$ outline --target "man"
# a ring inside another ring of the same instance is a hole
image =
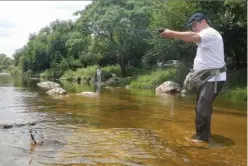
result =
[[[211,136],[211,127],[212,105],[216,97],[219,93],[223,86],[226,80],[225,64],[224,57],[224,47],[222,37],[218,31],[209,26],[207,17],[201,13],[196,13],[187,21],[186,26],[191,27],[192,31],[182,32],[174,31],[166,29],[160,34],[162,37],[169,38],[173,38],[182,40],[186,42],[192,42],[196,43],[198,47],[195,59],[194,60],[193,71],[217,71],[215,75],[210,75],[202,85],[197,92],[196,111],[195,125],[196,129],[196,138],[191,140],[196,143],[203,142],[208,142]]]
[[[101,76],[102,72],[101,67],[100,65],[99,68],[98,68],[96,73],[97,75],[97,83],[101,83]]]

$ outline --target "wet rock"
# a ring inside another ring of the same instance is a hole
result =
[[[56,88],[52,89],[46,92],[46,94],[51,95],[65,95],[66,94],[66,90],[65,90],[61,88]]]
[[[13,125],[11,125],[5,124],[7,125],[2,125],[2,129],[8,129],[13,128]]]
[[[114,89],[111,87],[107,86],[104,88],[109,89]]]
[[[130,86],[125,86],[125,89],[130,89]]]
[[[48,89],[51,89],[60,87],[61,86],[57,83],[49,81],[45,82],[43,82],[37,83],[37,86]]]
[[[30,122],[32,123],[28,123],[14,124],[6,124],[0,125],[1,130],[2,129],[6,129],[17,128],[27,126],[33,126],[37,124],[34,122]]]
[[[29,126],[33,126],[37,124],[34,122],[31,123],[28,123]]]
[[[109,84],[112,85],[117,83],[121,80],[120,79],[119,77],[110,77],[105,83],[105,84]]]
[[[184,95],[184,94],[188,94],[188,92],[184,89],[182,89],[180,93]]]
[[[156,88],[156,94],[160,95],[158,94],[169,93],[179,93],[181,90],[181,88],[179,84],[171,81],[167,81],[165,82]]]
[[[88,97],[93,97],[97,95],[96,93],[92,92],[83,92],[78,95],[80,95]]]

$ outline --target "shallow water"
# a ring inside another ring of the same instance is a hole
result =
[[[194,97],[170,96],[155,96],[151,91],[137,91],[114,88],[109,89],[102,87],[99,95],[95,97],[84,97],[75,94],[84,91],[95,91],[94,87],[86,86],[65,82],[62,83],[62,87],[69,91],[68,96],[58,97],[53,97],[45,95],[45,90],[37,87],[36,84],[39,80],[26,80],[21,78],[4,75],[0,75],[0,127],[0,165],[6,166],[33,165],[106,165],[121,165],[142,166],[147,165],[158,166],[162,165],[171,166],[205,166],[209,165],[220,166],[245,166],[247,162],[247,126],[246,103],[235,103],[218,98],[214,104],[214,111],[212,121],[212,134],[213,140],[209,144],[195,145],[187,141],[187,138],[191,137],[194,131]],[[42,145],[33,145],[30,136],[30,128],[37,142],[43,142]],[[12,127],[5,129],[2,127],[7,125]]]

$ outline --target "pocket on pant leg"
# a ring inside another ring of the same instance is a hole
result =
[[[199,116],[204,116],[202,117],[210,118],[212,114],[212,101],[207,100],[205,97],[200,97],[198,101],[197,107],[196,110],[197,114],[199,114]]]
[[[212,101],[214,94],[214,83],[212,82],[206,82],[200,91],[199,96],[199,101],[202,97],[203,98],[205,99],[203,100]]]

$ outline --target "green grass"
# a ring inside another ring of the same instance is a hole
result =
[[[21,75],[22,74],[21,71],[22,71],[20,66],[18,66],[10,65],[7,70],[8,73],[12,75]]]
[[[220,96],[221,96],[226,99],[234,101],[246,101],[247,99],[247,87],[242,88],[238,87],[237,88],[229,89],[221,93]]]
[[[174,78],[176,71],[177,70],[173,68],[169,68],[165,70],[160,69],[162,70],[153,71],[151,72],[137,77],[137,79],[131,82],[130,85],[132,88],[141,89],[154,89],[161,84],[166,81],[172,80]]]
[[[236,101],[246,101],[247,99],[247,68],[245,68],[234,72],[227,75],[227,83],[225,87],[221,93],[220,96],[226,99]]]
[[[173,81],[180,84],[182,86],[184,80],[188,72],[188,69],[181,65],[182,66],[161,69],[161,68],[148,69],[140,68],[127,68],[127,77],[122,77],[119,65],[113,65],[107,66],[102,68],[103,74],[107,75],[112,74],[116,74],[116,76],[120,77],[120,81],[115,83],[111,86],[119,86],[124,87],[127,85],[131,86],[132,90],[147,89],[154,91],[156,87],[157,87],[161,84],[166,81]],[[221,92],[220,96],[224,98],[229,100],[246,101],[247,99],[247,85],[246,81],[247,77],[247,73],[246,69],[228,75],[228,81],[225,87]],[[67,70],[61,78],[63,80],[67,80],[71,81],[73,80],[77,80],[78,78],[88,80],[95,76],[98,65],[90,66],[85,68],[81,68],[76,70],[77,71]],[[43,75],[50,74],[45,72],[44,72]]]
[[[75,71],[69,70],[68,69],[60,79],[63,80],[69,80],[69,81],[81,79],[87,80],[90,79],[90,78],[95,76],[96,71],[98,67],[99,66],[95,65],[93,66],[89,66],[85,68],[80,68]]]
[[[104,72],[107,73],[112,73],[117,75],[118,76],[122,75],[121,74],[120,66],[118,65],[109,65],[111,66],[106,66],[102,68],[103,74]]]

